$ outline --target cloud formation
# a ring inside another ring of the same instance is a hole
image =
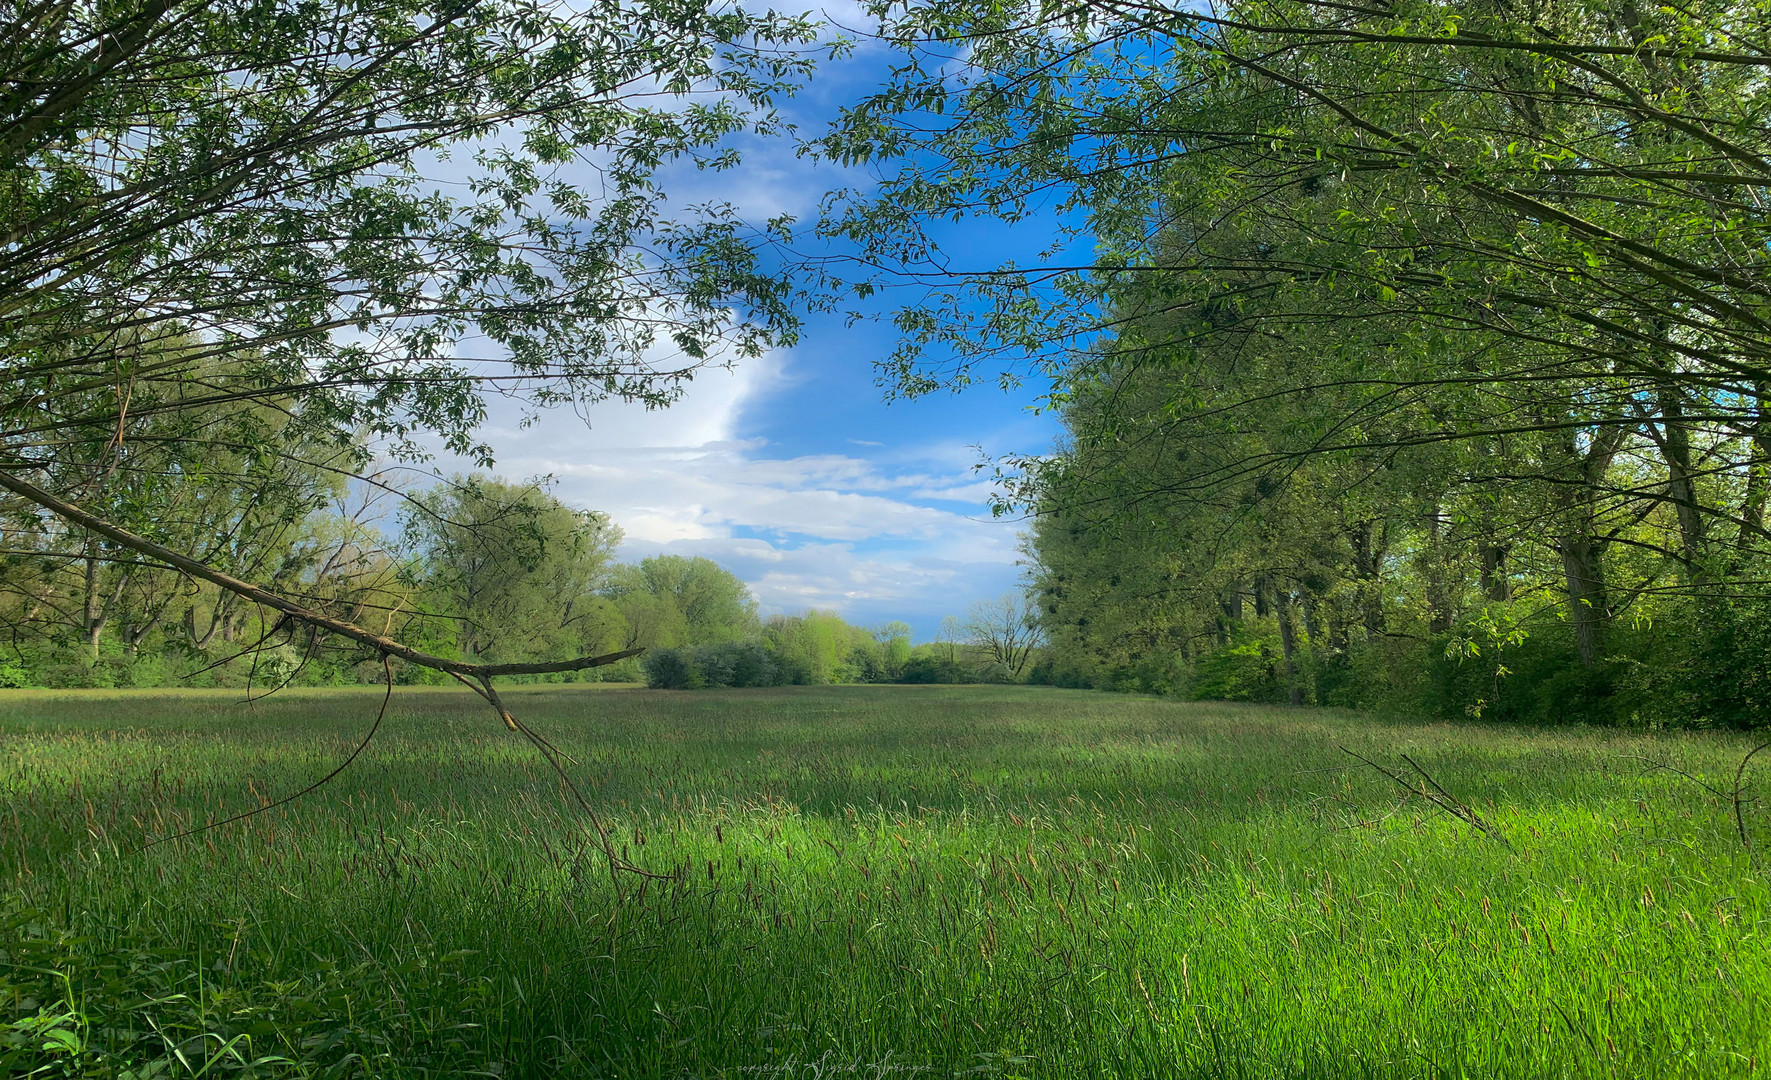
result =
[[[863,624],[903,617],[927,637],[943,614],[962,614],[974,601],[1012,588],[1018,576],[1016,527],[990,518],[986,502],[990,489],[970,468],[976,453],[951,442],[925,446],[885,446],[875,440],[833,438],[819,441],[858,449],[778,457],[766,440],[746,434],[745,415],[799,407],[789,357],[776,353],[735,367],[702,371],[672,407],[658,411],[611,401],[590,407],[582,418],[565,411],[547,412],[525,427],[515,409],[496,406],[482,437],[498,451],[497,472],[516,479],[550,476],[562,501],[608,513],[626,532],[625,558],[661,553],[705,555],[727,566],[749,583],[767,613],[831,608]]]

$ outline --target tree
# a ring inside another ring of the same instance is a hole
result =
[[[1037,610],[1022,593],[1010,592],[994,600],[981,601],[972,608],[966,626],[971,643],[984,652],[994,664],[1001,665],[1011,678],[1019,678],[1024,672],[1035,648],[1042,642],[1042,636]]]
[[[940,621],[934,641],[943,654],[942,658],[951,664],[958,661],[957,649],[965,639],[965,624],[957,615],[945,615]]]
[[[758,625],[755,601],[743,581],[713,561],[702,557],[657,556],[613,569],[606,592],[627,621],[630,645],[650,647],[694,646],[737,641],[755,635]]]
[[[1250,517],[1288,502],[1305,476],[1326,476],[1344,501],[1381,508],[1348,521],[1349,590],[1371,640],[1387,635],[1385,556],[1412,547],[1423,569],[1469,554],[1491,562],[1513,545],[1515,568],[1556,589],[1583,667],[1601,667],[1608,628],[1644,597],[1743,595],[1761,587],[1746,567],[1765,555],[1764,445],[1757,441],[1771,351],[1768,189],[1771,133],[1762,108],[1766,5],[1722,3],[1644,11],[1594,3],[1356,8],[1307,0],[1178,9],[1096,0],[1077,8],[935,0],[874,8],[907,55],[888,87],[848,112],[823,145],[832,156],[893,169],[882,190],[835,199],[823,228],[859,242],[884,269],[853,286],[865,291],[898,274],[929,284],[929,299],[897,314],[904,340],[884,374],[904,395],[1033,373],[1053,379],[1052,404],[1072,411],[1074,453],[1006,463],[1026,481],[1009,503],[1075,519],[1145,513],[1152,538],[1185,520],[1188,546],[1246,557],[1267,550]],[[1061,211],[1052,253],[1091,246],[1095,256],[951,271],[930,226],[973,215],[1020,221],[1048,202]],[[1432,627],[1456,620],[1455,576],[1436,571],[1421,583]],[[1260,588],[1218,575],[1232,608]],[[1193,556],[1144,562],[1153,583]],[[1112,605],[1140,628],[1162,620],[1127,603]]]
[[[62,448],[77,452],[55,458],[44,470],[52,482],[82,487],[85,505],[155,541],[196,553],[211,566],[257,578],[283,591],[310,596],[317,553],[304,541],[313,517],[343,499],[345,470],[359,459],[354,442],[312,441],[299,421],[300,405],[287,398],[272,398],[227,406],[217,403],[176,410],[144,409],[128,423],[129,437],[74,431],[63,437]],[[168,620],[184,622],[189,648],[200,651],[213,640],[232,643],[253,615],[234,593],[208,591],[96,531],[71,526],[24,499],[8,498],[9,565],[0,587],[30,601],[19,610],[13,639],[47,636],[65,642],[77,639],[89,666],[98,662],[102,641],[113,636],[131,658]],[[146,363],[163,361],[195,348],[191,341],[165,340],[141,351]],[[211,385],[228,386],[233,370],[226,362],[207,361],[192,368]],[[102,408],[109,389],[87,392],[85,406]],[[91,475],[80,460],[96,456],[106,462],[103,470]]]
[[[452,621],[461,655],[472,661],[494,661],[519,657],[562,658],[615,650],[626,628],[616,609],[600,592],[608,583],[613,555],[623,535],[603,513],[569,508],[540,488],[482,476],[458,477],[421,498],[407,518],[407,541],[419,558],[423,593],[433,602],[435,612]]]
[[[882,678],[889,681],[899,679],[912,653],[912,628],[902,620],[892,620],[876,628],[873,632],[873,638],[877,645]]]
[[[569,9],[521,0],[469,0],[441,9],[407,0],[348,5],[161,0],[126,8],[64,1],[10,7],[0,60],[8,72],[0,122],[0,362],[8,383],[0,399],[0,487],[109,547],[322,630],[410,662],[473,677],[597,660],[485,666],[429,654],[223,567],[181,537],[156,537],[110,516],[99,492],[150,419],[279,402],[288,422],[279,433],[194,428],[183,439],[224,445],[245,436],[253,452],[325,443],[364,463],[369,440],[398,456],[417,455],[426,432],[483,461],[490,451],[474,439],[488,388],[543,406],[617,397],[664,404],[696,366],[791,340],[796,325],[784,281],[764,268],[759,252],[769,236],[750,232],[722,205],[673,216],[653,176],[669,163],[723,170],[739,162],[728,136],[778,132],[773,102],[810,72],[811,22],[688,0],[594,3]],[[589,184],[574,183],[565,166],[595,160]]]
[[[864,669],[865,661],[871,658],[872,634],[849,624],[834,612],[811,610],[799,615],[771,617],[764,622],[762,630],[764,644],[776,656],[784,671],[792,673],[794,682],[816,684],[845,683],[863,680],[868,674]]]

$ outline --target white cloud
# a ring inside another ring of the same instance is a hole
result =
[[[766,613],[791,612],[812,608],[837,610],[856,623],[871,625],[895,618],[909,620],[923,638],[929,637],[943,614],[963,614],[975,601],[1014,588],[1020,571],[1010,560],[978,559],[980,553],[960,543],[943,552],[912,549],[858,553],[851,544],[812,544],[786,550],[761,541],[742,540],[674,543],[658,549],[668,553],[702,555],[718,560],[747,581]]]
[[[594,465],[596,459],[579,456],[640,449],[676,451],[738,441],[738,419],[746,404],[789,384],[781,356],[772,354],[739,361],[732,368],[710,367],[700,370],[683,387],[682,397],[668,408],[650,409],[634,404],[611,400],[585,407],[581,416],[561,409],[542,414],[531,428],[520,425],[521,414],[514,404],[494,399],[484,438],[496,448],[515,448],[519,456],[533,457],[555,446],[573,462]],[[657,359],[659,368],[675,367],[667,360]]]
[[[767,613],[830,607],[863,624],[904,617],[926,635],[944,613],[962,613],[975,599],[1011,588],[1017,576],[1017,526],[990,518],[987,505],[990,486],[971,469],[977,451],[956,452],[955,446],[889,447],[875,459],[838,452],[773,457],[765,440],[744,437],[743,413],[795,385],[783,357],[769,356],[700,373],[677,403],[660,411],[612,401],[590,406],[582,417],[556,409],[525,428],[516,405],[498,400],[482,436],[498,452],[497,472],[519,478],[552,475],[555,494],[570,504],[606,511],[627,533],[626,558],[665,552],[706,555],[727,566],[749,583]],[[844,440],[873,449],[881,444]]]

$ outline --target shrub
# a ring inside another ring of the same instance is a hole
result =
[[[652,649],[643,657],[641,664],[649,689],[693,689],[700,686],[691,655],[682,650],[666,648]]]
[[[760,642],[748,641],[713,647],[724,651],[731,680],[730,685],[737,687],[761,687],[781,685],[781,671],[774,658]]]
[[[1636,635],[1651,647],[1632,650],[1627,661],[1619,661],[1617,712],[1627,719],[1642,722],[1749,728],[1771,725],[1771,602],[1761,598],[1691,600],[1664,621],[1673,632]],[[1648,703],[1654,704],[1650,715],[1642,715]]]
[[[1281,648],[1276,625],[1235,622],[1229,627],[1229,642],[1196,661],[1188,687],[1188,696],[1196,700],[1217,700],[1270,702],[1286,700],[1287,694],[1283,685]]]
[[[901,668],[897,682],[909,684],[957,684],[969,681],[966,671],[955,661],[928,656],[916,656],[906,661]]]
[[[796,668],[783,664],[759,642],[744,641],[713,644],[689,649],[655,649],[647,653],[641,662],[648,686],[655,689],[699,689],[767,687],[805,681]]]
[[[865,683],[878,683],[887,681],[886,671],[876,650],[865,646],[857,645],[851,652],[842,674],[847,677],[838,680]]]

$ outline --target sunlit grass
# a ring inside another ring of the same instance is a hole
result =
[[[228,695],[11,693],[0,699],[0,820],[12,1068],[239,1072],[341,1076],[741,1076],[830,1075],[1620,1077],[1754,1075],[1771,1048],[1771,954],[1764,937],[1771,894],[1738,835],[1728,796],[1746,738],[1388,723],[1328,713],[1010,688],[819,688],[681,694],[552,686],[508,691],[511,705],[577,759],[571,771],[626,859],[658,876],[611,879],[582,814],[543,761],[466,692],[399,690],[378,740],[338,781],[296,805],[142,852],[142,843],[282,795],[330,769],[362,736],[380,700],[373,692],[287,693],[247,708]],[[1393,765],[1406,753],[1504,834],[1512,850],[1405,794],[1339,748]],[[1764,810],[1749,804],[1747,822],[1771,844]],[[1641,758],[1693,773],[1722,795]]]

